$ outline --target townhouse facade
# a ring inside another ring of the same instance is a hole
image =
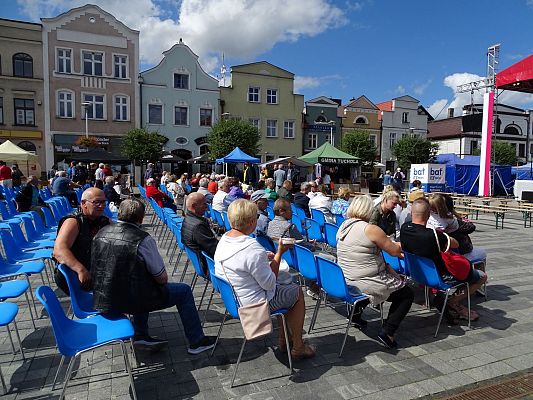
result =
[[[128,27],[107,12],[94,5],[86,5],[68,11],[56,17],[42,19],[43,64],[44,89],[46,165],[48,169],[52,164],[88,151],[87,147],[80,145],[80,139],[87,135],[93,138],[100,147],[117,156],[121,155],[121,137],[129,130],[139,126],[139,88],[138,84],[139,62],[139,32]]]
[[[355,99],[351,99],[349,103],[343,106],[339,110],[339,114],[342,119],[342,134],[343,136],[355,130],[361,130],[366,132],[369,134],[369,138],[377,149],[377,155],[379,155],[381,151],[381,128],[380,109],[364,95],[363,95]]]
[[[45,150],[44,133],[45,127],[43,58],[41,25],[27,22],[4,19],[0,19],[0,140],[9,140],[24,149],[38,155],[41,166],[45,165]]]
[[[341,120],[338,116],[338,109],[341,103],[341,99],[333,99],[323,96],[321,96],[305,102],[304,122],[303,149],[304,154],[314,150],[326,142],[330,142],[334,146],[341,146]]]
[[[261,158],[262,162],[270,161],[282,156],[302,156],[303,127],[302,118],[304,106],[304,96],[294,93],[294,74],[267,62],[262,61],[253,63],[235,66],[231,67],[231,86],[220,87],[220,114],[222,118],[236,118],[244,120],[257,127],[261,133],[261,154],[254,155]]]
[[[463,115],[454,117],[454,109],[449,109],[447,118],[428,122],[427,138],[434,142],[439,144],[439,154],[454,153],[460,157],[475,154],[477,149],[481,146],[481,139],[483,108],[482,103],[463,106]],[[492,140],[502,141],[510,144],[515,148],[516,154],[520,162],[528,162],[532,160],[533,148],[533,137],[531,133],[531,119],[533,112],[503,104],[498,104],[494,109],[495,121],[494,132]]]
[[[198,61],[198,56],[181,40],[163,54],[163,58],[158,65],[141,73],[140,85],[141,95],[141,125],[150,131],[155,131],[165,136],[169,139],[165,146],[165,150],[182,159],[186,160],[203,155],[208,152],[207,135],[212,126],[218,119],[219,95],[218,80],[212,77],[203,70]]]

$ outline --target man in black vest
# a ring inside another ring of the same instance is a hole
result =
[[[125,199],[119,206],[118,223],[106,226],[97,233],[92,242],[92,264],[94,303],[94,308],[103,313],[123,313],[132,314],[135,333],[134,344],[138,347],[157,351],[166,345],[166,341],[153,338],[148,335],[148,317],[150,312],[175,306],[178,310],[189,343],[188,354],[198,354],[213,347],[215,342],[215,337],[204,335],[191,289],[188,285],[181,283],[169,283],[165,266],[154,239],[140,227],[144,218],[145,208],[143,203],[135,199]]]
[[[91,243],[93,238],[100,229],[110,223],[110,219],[102,215],[106,204],[106,200],[104,192],[97,188],[89,188],[83,192],[81,200],[81,212],[73,215],[68,215],[59,222],[58,226],[57,237],[54,245],[53,256],[58,263],[64,264],[77,273],[80,282],[83,288],[90,289],[91,285],[91,275],[89,271],[91,263]],[[56,268],[55,275],[55,279],[57,286],[67,294],[69,294],[68,286],[63,275]]]

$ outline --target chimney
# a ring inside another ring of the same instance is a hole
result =
[[[448,108],[448,110],[447,117],[449,118],[453,118],[454,116],[454,108],[450,108],[452,107]]]

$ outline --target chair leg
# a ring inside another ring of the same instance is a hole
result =
[[[245,347],[246,341],[247,343],[246,338],[244,338],[238,358],[237,363],[236,363],[233,375],[231,382],[230,387],[233,388],[234,380],[235,380],[238,369],[242,356]],[[290,350],[288,347],[288,351],[290,352]]]
[[[308,329],[308,333],[311,333],[312,329],[314,329],[314,327],[317,317],[322,298],[323,291],[321,290],[320,294],[319,292],[319,297],[317,301],[316,302],[315,307],[311,320],[310,325]]]
[[[1,368],[0,370],[0,381],[1,381],[4,393],[3,393],[4,395],[7,394],[8,391],[7,388],[3,375],[1,371]]]
[[[284,333],[287,351],[289,364],[290,374],[292,375],[293,372],[292,357],[290,349],[289,339],[287,322],[284,314],[281,314],[281,318],[282,320]]]
[[[36,306],[36,302],[34,297],[33,290],[28,274],[26,277],[29,287],[30,295],[33,305],[35,313],[35,318],[39,319],[39,314]]]
[[[227,315],[228,315],[228,311],[226,310],[217,335],[215,343],[212,350],[210,354],[210,357],[212,357],[214,353],[220,337],[221,335],[222,330],[226,321]]]
[[[384,323],[384,303],[381,303],[380,306],[380,313],[381,327],[383,327]]]
[[[211,294],[209,298],[208,304],[205,310],[204,310],[202,323],[202,327],[203,327],[206,321],[207,313],[210,308],[215,291],[213,287]]]
[[[209,282],[206,278],[205,282],[206,280],[205,284],[201,299],[198,308],[198,310],[200,310],[203,303],[203,302],[205,295],[207,289],[209,284]]]
[[[193,278],[191,282],[191,291],[194,291],[195,286],[198,278],[198,276],[195,271],[193,277]]]
[[[32,322],[34,329],[35,330],[36,330],[36,326],[34,317],[32,309],[28,295],[27,291],[26,290],[25,295],[26,301],[28,305],[28,307],[30,314]],[[30,290],[31,292],[31,288],[30,286]]]
[[[71,377],[75,359],[78,357],[76,355],[69,360],[69,362],[65,376],[65,380],[61,394],[59,400],[63,400],[65,395],[66,389]]]
[[[352,307],[348,320],[346,328],[345,333],[341,347],[338,358],[339,357],[342,357],[342,355],[345,345],[347,337],[351,323],[352,318],[354,314],[354,312],[356,308],[355,303],[352,306]]]
[[[6,328],[10,342],[13,354],[16,354],[16,352],[12,336],[9,326],[10,325],[6,325]]]
[[[136,355],[136,353],[134,347],[133,338],[130,338],[130,343],[131,353],[132,357],[135,361],[136,368],[139,368],[140,366],[140,364]]]
[[[136,391],[135,389],[133,377],[129,360],[128,355],[127,349],[124,341],[120,342],[124,358],[124,359],[126,370],[130,378],[130,386],[132,391],[133,397],[134,400],[137,400]]]
[[[52,391],[55,390],[55,386],[61,369],[63,365],[65,358],[66,357],[62,355],[60,362],[60,363],[56,372],[52,385]]]
[[[186,274],[190,261],[188,258],[185,264],[184,269],[180,278],[180,283],[184,281]]]
[[[468,328],[471,329],[471,303],[469,287],[469,283],[468,282],[464,283],[466,284],[467,302],[468,308]]]
[[[449,288],[446,292],[445,300],[443,305],[442,312],[440,312],[439,320],[438,323],[434,336],[436,339],[438,332],[444,314],[448,299],[450,291],[450,289]]]

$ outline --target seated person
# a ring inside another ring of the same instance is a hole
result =
[[[213,197],[212,205],[213,209],[220,212],[227,211],[227,206],[224,201],[226,196],[227,196],[230,189],[230,185],[228,179],[226,178],[218,181],[218,189],[217,193]]]
[[[167,189],[172,195],[174,199],[174,203],[178,209],[183,209],[183,204],[185,196],[185,190],[176,181],[177,177],[172,174],[167,179],[167,183],[166,185]]]
[[[309,204],[309,209],[315,209],[321,211],[324,215],[327,222],[335,224],[334,218],[331,212],[332,203],[331,199],[327,195],[327,191],[328,189],[326,185],[320,185],[317,190],[315,196],[310,199]]]
[[[266,186],[265,191],[269,196],[269,200],[276,200],[277,196],[277,194],[275,190],[275,182],[273,178],[267,178],[265,182]]]
[[[209,179],[204,177],[200,179],[198,183],[199,185],[197,192],[203,194],[207,203],[212,204],[213,199],[214,195],[208,190],[209,180]]]
[[[236,177],[232,177],[228,179],[228,180],[230,188],[228,193],[223,200],[226,207],[234,201],[238,199],[243,198],[245,197],[243,192],[240,186],[241,186],[238,178]]]
[[[119,208],[118,223],[105,226],[95,236],[92,243],[91,270],[93,277],[94,308],[100,312],[112,314],[117,313],[132,314],[135,332],[134,345],[151,350],[158,350],[165,346],[168,342],[148,336],[148,318],[150,312],[176,306],[189,343],[188,354],[197,354],[212,348],[216,338],[205,336],[200,321],[191,289],[188,285],[181,283],[169,283],[165,266],[154,239],[140,227],[145,214],[144,204],[137,199],[124,199]]]
[[[305,303],[301,288],[296,284],[278,284],[276,281],[282,254],[289,248],[280,241],[276,254],[269,253],[254,239],[249,236],[255,230],[257,221],[257,208],[254,203],[240,198],[229,205],[228,216],[232,229],[223,235],[215,253],[215,271],[217,276],[225,278],[232,286],[238,299],[242,305],[254,304],[264,299],[268,300],[271,312],[284,307],[289,310],[286,316],[288,328],[291,334],[292,349],[287,349],[282,328],[279,329],[279,346],[282,350],[291,351],[291,355],[294,360],[314,357],[315,349],[304,342],[302,337],[305,314]]]
[[[78,204],[77,197],[76,193],[71,188],[80,186],[71,181],[67,176],[66,171],[59,171],[58,176],[53,182],[52,187],[52,191],[54,195],[62,196],[66,197],[73,206],[77,206]]]
[[[280,198],[284,198],[290,201],[292,200],[292,196],[291,192],[292,188],[292,182],[289,180],[285,180],[280,188],[278,189],[277,193],[277,197]]]
[[[38,187],[38,180],[36,176],[30,175],[28,178],[26,186],[24,185],[15,198],[17,205],[17,211],[22,212],[33,211],[37,211],[43,220],[44,222],[44,215],[42,211],[42,207],[48,207],[44,201],[41,197]]]
[[[376,205],[369,220],[369,224],[376,225],[382,229],[387,236],[396,235],[396,215],[394,210],[400,201],[400,197],[398,193],[394,191],[388,191],[383,193],[381,202]]]
[[[153,199],[161,207],[172,208],[175,212],[177,210],[176,206],[167,194],[164,193],[156,187],[156,180],[153,178],[149,178],[146,182],[146,196]]]
[[[433,260],[442,279],[447,283],[454,284],[458,282],[450,273],[447,269],[440,254],[440,249],[446,249],[449,241],[451,249],[456,249],[459,245],[457,241],[444,233],[426,227],[430,216],[430,205],[428,199],[422,198],[414,201],[411,208],[412,221],[404,224],[401,228],[401,232],[400,237],[403,250],[419,256],[425,257]],[[468,319],[468,310],[459,302],[467,296],[464,292],[450,297],[448,301],[448,307],[445,311],[445,315],[450,322],[454,321],[456,317],[462,319]],[[487,275],[483,272],[472,268],[468,280],[471,294],[475,293],[487,280]],[[440,292],[436,299],[436,306],[441,309],[444,299]],[[471,315],[472,320],[477,320],[479,316],[476,312],[472,310]],[[437,234],[438,242],[435,237]]]
[[[337,235],[338,242],[337,247],[338,262],[344,273],[348,285],[352,286],[369,297],[371,304],[378,305],[386,301],[392,302],[389,313],[378,336],[378,340],[387,348],[396,348],[395,333],[411,307],[414,297],[413,292],[390,266],[384,262],[381,251],[385,251],[394,257],[402,257],[401,248],[398,243],[391,241],[380,228],[369,223],[370,218],[373,212],[373,202],[369,195],[356,196],[347,211],[348,219],[341,226]],[[367,323],[360,318],[361,309],[358,314],[354,313],[353,323],[362,328]]]
[[[273,220],[269,222],[267,234],[273,241],[277,241],[283,237],[293,238],[299,241],[304,240],[304,238],[297,228],[292,222],[292,212],[291,203],[285,199],[277,199],[273,208],[275,216]],[[316,242],[315,240],[308,243],[298,243],[314,251]]]
[[[257,224],[256,229],[254,232],[255,236],[260,235],[267,236],[269,222],[270,222],[268,215],[267,209],[268,205],[268,196],[264,190],[260,189],[253,192],[250,199],[257,207]]]
[[[105,184],[103,189],[106,197],[107,202],[114,202],[116,206],[120,203],[121,199],[120,193],[119,195],[114,188],[115,182],[115,180],[113,176],[107,176],[105,179]]]
[[[350,189],[347,187],[340,187],[338,191],[338,198],[333,202],[331,210],[332,214],[337,214],[341,215],[346,218],[346,212],[349,206],[350,193]]]
[[[293,202],[295,206],[304,210],[306,217],[310,217],[309,203],[310,199],[307,194],[310,192],[310,183],[306,182],[303,182],[300,187],[300,191],[298,192],[294,195],[294,200]]]

